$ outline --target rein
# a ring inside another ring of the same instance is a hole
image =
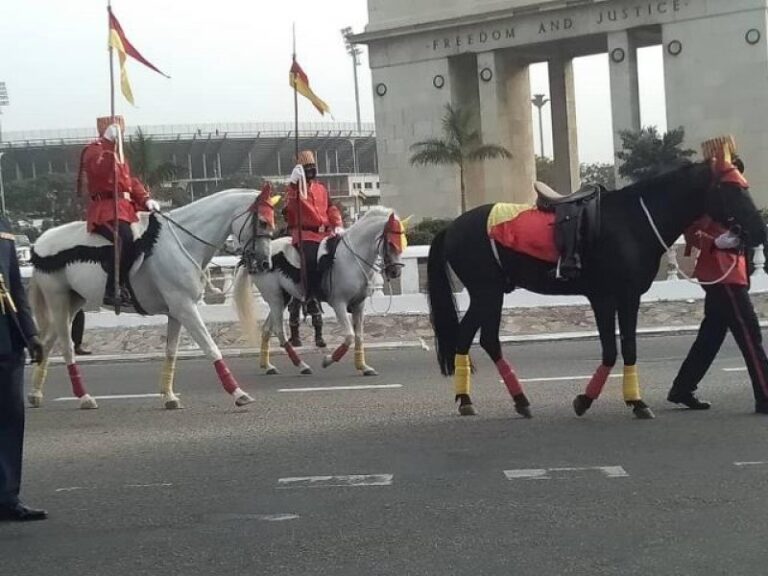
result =
[[[723,276],[714,281],[701,281],[691,277],[682,270],[677,262],[676,257],[673,261],[677,272],[688,282],[702,286],[712,286],[722,283],[735,269],[738,264],[738,256],[733,264]],[[645,214],[649,224],[661,246],[668,256],[674,248],[667,245],[659,231],[652,216],[645,203],[643,198],[639,197],[640,204]]]

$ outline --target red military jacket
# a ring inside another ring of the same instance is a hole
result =
[[[92,232],[97,226],[114,223],[115,217],[114,188],[115,175],[117,175],[117,184],[118,196],[117,215],[119,220],[130,223],[137,222],[136,209],[143,210],[149,195],[139,181],[131,176],[128,163],[117,163],[113,143],[101,137],[87,146],[82,155],[82,168],[87,176],[89,200],[86,215],[88,230]]]
[[[301,202],[302,232],[303,241],[320,242],[332,233],[334,228],[343,226],[341,214],[338,209],[329,203],[329,195],[324,185],[313,180],[308,187],[306,199],[300,198],[297,185],[289,185],[286,197],[286,203],[285,214],[288,226],[292,236],[293,243],[297,245],[299,240],[298,225],[298,206]]]
[[[743,286],[748,285],[748,276],[746,259],[743,253],[730,250],[721,250],[715,246],[715,239],[729,230],[713,220],[708,216],[704,216],[692,224],[685,232],[685,237],[687,245],[686,255],[688,255],[691,247],[696,247],[699,251],[694,272],[694,277],[703,282],[715,282],[726,276],[720,283]],[[726,275],[729,270],[732,271]]]

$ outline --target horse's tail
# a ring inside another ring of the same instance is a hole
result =
[[[45,338],[50,326],[50,315],[43,291],[38,284],[33,273],[29,283],[28,292],[28,299],[32,311],[40,334],[41,340]]]
[[[443,230],[434,237],[430,248],[428,260],[428,298],[430,309],[430,320],[435,336],[435,345],[438,362],[442,374],[447,377],[455,372],[455,357],[459,327],[459,318],[451,281],[449,277],[445,245],[447,230]]]
[[[252,286],[250,275],[245,266],[240,266],[235,277],[233,289],[233,297],[234,303],[243,333],[252,347],[257,348],[260,346],[260,340],[257,328],[257,315],[253,301]]]

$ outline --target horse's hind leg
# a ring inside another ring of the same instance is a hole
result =
[[[459,413],[463,416],[469,416],[477,414],[471,399],[471,361],[469,355],[471,345],[485,315],[484,306],[480,294],[470,292],[470,305],[460,322],[456,348],[454,381],[455,393],[455,401],[459,402]]]
[[[41,341],[43,348],[43,356],[41,362],[35,366],[32,379],[32,389],[28,395],[27,399],[31,407],[38,408],[42,405],[44,396],[43,390],[47,377],[50,354],[57,339],[57,335],[55,330],[49,329],[45,334],[41,334]]]
[[[167,329],[166,355],[161,375],[160,386],[162,402],[166,409],[172,410],[181,408],[180,400],[173,390],[177,357],[177,353],[181,327],[180,322],[169,315]]]
[[[296,351],[292,343],[286,338],[283,318],[285,307],[285,302],[281,299],[275,307],[271,309],[270,315],[271,319],[271,332],[276,335],[281,346],[285,351],[294,366],[298,368],[301,375],[312,375],[312,368],[302,359]],[[268,325],[265,321],[265,330]]]
[[[577,396],[573,402],[574,411],[579,416],[583,416],[600,396],[614,366],[617,358],[616,331],[616,312],[617,308],[615,300],[611,295],[589,298],[595,315],[600,338],[602,351],[602,362],[593,375],[584,393]]]
[[[365,376],[378,376],[377,370],[366,364],[364,344],[364,315],[365,301],[352,308],[352,319],[355,336],[355,368]]]
[[[623,390],[624,399],[627,405],[631,407],[635,416],[639,419],[654,419],[654,414],[641,398],[637,366],[637,355],[636,332],[640,299],[639,294],[623,297],[619,305],[618,313],[621,338],[622,356],[624,361]]]
[[[54,295],[49,297],[49,305],[52,315],[52,329],[56,334],[57,339],[60,344],[70,379],[73,395],[80,400],[80,409],[94,409],[99,408],[94,398],[87,393],[79,366],[75,361],[74,346],[71,337],[71,327],[73,315],[79,307],[72,304],[70,294],[64,295]]]
[[[481,301],[486,312],[485,317],[481,325],[481,331],[480,344],[495,364],[504,383],[513,399],[516,412],[526,418],[532,418],[530,403],[524,392],[521,384],[513,368],[503,357],[499,336],[501,320],[501,313],[503,302],[503,289],[499,287],[498,293],[484,295]]]
[[[270,350],[270,341],[272,333],[272,312],[270,311],[262,325],[261,343],[260,352],[260,368],[264,370],[266,375],[275,375],[279,374],[278,369],[271,363]]]

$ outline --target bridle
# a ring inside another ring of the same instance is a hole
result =
[[[341,236],[341,240],[344,245],[354,257],[366,277],[370,275],[363,269],[363,265],[371,271],[380,273],[386,281],[389,281],[390,276],[394,276],[394,271],[402,269],[405,265],[400,262],[392,262],[390,255],[393,249],[387,239],[387,235],[391,233],[402,233],[389,229],[389,221],[385,227],[384,231],[377,237],[376,244],[376,255],[381,257],[384,265],[379,265],[376,261],[370,262],[358,254],[351,245],[346,235]]]

